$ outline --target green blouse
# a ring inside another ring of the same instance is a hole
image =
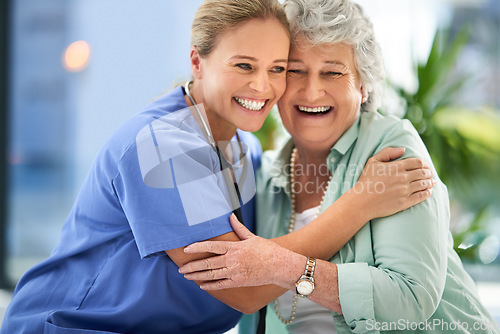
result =
[[[438,179],[431,197],[418,205],[391,216],[372,220],[363,227],[330,261],[338,265],[339,294],[343,315],[333,314],[338,333],[418,332],[423,333],[500,333],[496,322],[480,302],[474,283],[463,267],[460,259],[453,249],[453,242],[449,227],[449,204],[447,187]],[[425,160],[432,166],[430,157],[418,134],[409,121],[372,112],[363,112],[359,118],[344,134],[332,148],[326,163],[333,176],[326,194],[322,211],[356,183],[368,159],[385,147],[406,147],[403,158],[417,157]],[[257,232],[261,237],[272,238],[286,234],[291,213],[289,191],[288,166],[293,145],[291,138],[279,151],[265,152],[257,180]],[[240,325],[240,333],[254,333],[255,316],[244,317]],[[278,326],[271,319],[276,319],[273,308],[268,307],[268,333],[278,333]]]

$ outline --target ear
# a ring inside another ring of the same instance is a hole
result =
[[[364,85],[363,87],[362,85],[360,91],[361,89],[362,98],[361,102],[362,104],[366,102],[368,98],[368,91],[367,93],[365,89],[364,90]]]
[[[196,46],[192,46],[191,48],[190,55],[190,62],[191,66],[192,74],[195,79],[201,79],[202,77],[202,68],[201,64],[202,60],[200,55],[199,54]]]

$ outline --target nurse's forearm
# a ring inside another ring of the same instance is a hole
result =
[[[249,314],[254,313],[274,300],[287,291],[286,288],[275,285],[268,284],[265,285],[242,287],[211,291],[207,291],[211,295],[227,305],[243,313]],[[294,265],[289,261],[301,261],[296,259],[303,256],[280,247],[281,251],[272,259],[268,259],[282,264],[286,262],[287,266],[279,265],[279,274],[277,272],[278,269],[265,272],[268,279],[277,274],[280,276],[285,277],[299,278],[302,274],[298,264]],[[207,253],[187,254],[182,247],[166,251],[167,255],[180,267],[188,263],[191,265],[196,262],[211,266],[207,261],[213,254]],[[239,241],[238,237],[233,231],[226,234],[210,239],[216,241]],[[209,278],[199,279],[192,279],[197,284],[201,286],[208,279],[213,279],[212,274],[217,275],[217,270],[205,270],[202,275],[210,275]],[[266,261],[266,264],[262,263],[262,268],[271,268],[275,265]],[[268,239],[267,242],[271,243]]]

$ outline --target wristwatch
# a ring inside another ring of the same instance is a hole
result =
[[[313,258],[308,257],[305,271],[303,275],[299,279],[296,283],[296,291],[299,296],[306,298],[313,293],[315,287],[313,275],[315,270],[316,260]]]

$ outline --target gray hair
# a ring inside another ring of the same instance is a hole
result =
[[[357,70],[368,98],[366,102],[362,104],[361,109],[367,111],[376,111],[381,103],[382,85],[385,78],[385,73],[382,56],[381,49],[375,38],[372,24],[359,5],[347,0],[285,0],[284,5],[291,28],[292,38],[292,43],[301,38],[314,45],[339,43],[344,42],[352,46],[354,53],[354,59]]]

